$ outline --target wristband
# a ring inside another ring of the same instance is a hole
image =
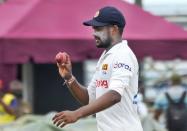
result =
[[[76,80],[74,76],[72,76],[69,80],[65,80],[64,84],[65,86],[65,84],[70,85]]]

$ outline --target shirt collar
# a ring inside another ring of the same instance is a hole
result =
[[[120,48],[122,46],[123,46],[127,45],[127,40],[122,40],[122,42],[118,43],[115,45],[109,50],[108,51],[105,55],[108,54],[110,54],[114,52]],[[106,52],[106,51],[107,50],[103,51]]]

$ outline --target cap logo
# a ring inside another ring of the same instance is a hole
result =
[[[95,17],[93,18],[98,17],[100,12],[98,11],[97,11],[94,16]]]

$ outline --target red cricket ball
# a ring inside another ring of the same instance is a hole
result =
[[[55,58],[56,62],[60,64],[65,63],[67,63],[68,57],[67,53],[65,52],[59,52],[56,56]]]

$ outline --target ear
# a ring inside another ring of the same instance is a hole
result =
[[[112,35],[114,35],[119,32],[119,29],[117,25],[114,25],[112,29]]]

